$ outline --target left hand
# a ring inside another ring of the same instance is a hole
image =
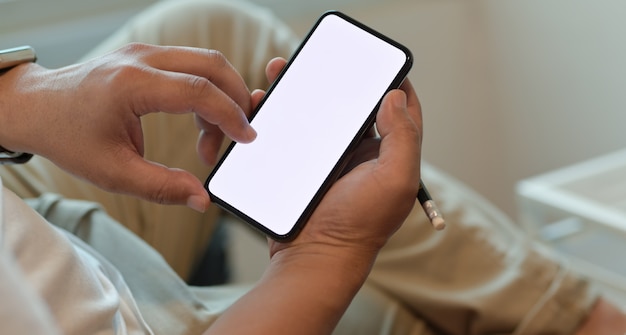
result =
[[[384,97],[377,115],[377,128],[381,136],[379,151],[377,143],[364,152],[375,153],[374,157],[367,157],[357,160],[362,162],[336,181],[328,191],[299,235],[292,241],[285,243],[270,241],[270,264],[255,286],[224,313],[206,333],[223,334],[273,333],[280,329],[287,333],[330,334],[356,293],[362,286],[380,249],[404,221],[416,200],[420,176],[421,125],[421,111],[417,97],[407,79],[400,90],[393,90]],[[270,62],[267,69],[269,79],[273,80],[286,62],[282,59],[277,59]],[[263,91],[254,91],[253,96],[253,106],[263,97]]]
[[[366,138],[359,146],[346,174],[337,180],[326,194],[308,222],[295,240],[288,243],[280,243],[270,240],[270,251],[272,256],[283,251],[313,246],[316,253],[323,249],[336,251],[338,246],[340,250],[364,255],[364,259],[372,260],[374,256],[400,226],[412,208],[416,200],[420,176],[421,122],[421,108],[410,81],[406,79],[399,90],[392,90],[384,98],[377,116],[376,124],[382,139]],[[286,62],[282,59],[276,59],[268,64],[267,74],[269,81],[274,80]],[[263,96],[263,91],[256,91],[252,95],[255,106]]]

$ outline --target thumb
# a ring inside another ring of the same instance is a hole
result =
[[[185,205],[199,212],[204,212],[208,207],[210,203],[210,199],[201,182],[198,178],[185,170],[174,168],[169,168],[163,165],[147,160],[140,156],[136,155],[123,166],[122,172],[119,175],[123,176],[119,183],[116,191],[134,196],[149,201],[164,204],[168,204]]]
[[[419,184],[421,145],[421,120],[414,120],[413,116],[414,112],[410,110],[413,106],[411,96],[407,97],[407,93],[400,90],[392,90],[385,97],[382,102],[378,113],[376,122],[378,131],[381,136],[380,152],[378,162],[388,176],[390,180],[398,180],[399,183],[405,183],[416,186]],[[417,113],[419,119],[422,113]]]

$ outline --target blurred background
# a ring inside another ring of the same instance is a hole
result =
[[[615,156],[565,171],[561,168],[626,148],[626,37],[626,0],[523,0],[248,0],[267,6],[303,37],[320,14],[329,9],[338,9],[408,46],[416,57],[410,76],[420,97],[425,123],[423,159],[471,186],[513,218],[532,225],[530,232],[561,252],[576,269],[595,279],[607,293],[626,307],[626,267],[619,256],[626,252],[626,149]],[[73,63],[124,23],[130,17],[157,0],[0,0],[0,49],[26,44],[34,45],[41,64],[53,68]],[[256,280],[268,262],[266,242],[244,225],[228,224],[224,240],[231,282],[250,282]],[[610,189],[611,201],[592,199]],[[584,181],[584,191],[570,192],[579,179]],[[515,188],[521,180],[530,181],[523,190]]]
[[[252,0],[271,8],[300,34],[304,34],[322,12],[329,9],[339,9],[407,45],[414,52],[415,64],[410,76],[422,101],[425,122],[424,159],[475,188],[511,216],[516,217],[515,184],[519,180],[623,148],[626,142],[626,43],[624,39],[626,2],[618,0],[577,1],[567,0],[530,0],[520,1],[496,0]],[[154,2],[150,0],[0,0],[0,49],[29,43],[37,49],[40,63],[51,68],[72,63],[118,27],[130,16]]]

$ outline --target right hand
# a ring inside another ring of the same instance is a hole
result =
[[[51,71],[35,64],[24,64],[0,76],[0,124],[11,125],[0,132],[0,143],[10,150],[38,154],[47,158],[63,169],[108,191],[128,194],[151,201],[170,204],[185,204],[201,212],[209,206],[209,198],[201,181],[186,171],[166,167],[143,159],[144,145],[140,117],[146,114],[163,111],[171,113],[194,113],[200,132],[197,150],[206,163],[214,162],[224,134],[237,141],[250,142],[257,136],[245,117],[251,110],[250,94],[242,78],[227,60],[218,52],[204,49],[131,44],[108,54],[83,63]]]

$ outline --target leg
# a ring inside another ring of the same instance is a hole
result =
[[[188,287],[155,250],[110,217],[96,204],[89,202],[65,199],[53,194],[45,194],[37,199],[29,200],[31,206],[49,222],[81,239],[116,268],[122,275],[132,294],[144,320],[156,334],[199,334],[208,327],[222,312],[248,290],[247,286]],[[365,286],[359,293],[336,329],[335,334],[405,334],[428,335],[432,334],[424,322],[418,319],[397,301],[374,287]],[[45,257],[39,257],[41,262],[46,262]]]
[[[157,252],[135,235],[106,214],[96,203],[64,199],[54,194],[45,194],[38,198],[28,200],[30,206],[34,209],[50,223],[76,236],[86,243],[116,268],[122,275],[131,292],[144,320],[158,334],[200,334],[206,325],[216,317],[218,313],[195,298],[188,287]],[[223,300],[218,296],[214,303]]]
[[[403,226],[381,252],[368,282],[405,303],[415,314],[423,316],[432,326],[449,334],[478,334],[495,333],[518,334],[571,334],[580,323],[588,311],[595,298],[586,281],[570,271],[546,250],[532,241],[509,219],[479,196],[451,178],[423,163],[423,178],[439,204],[449,225],[442,232],[434,231],[418,204]]]

